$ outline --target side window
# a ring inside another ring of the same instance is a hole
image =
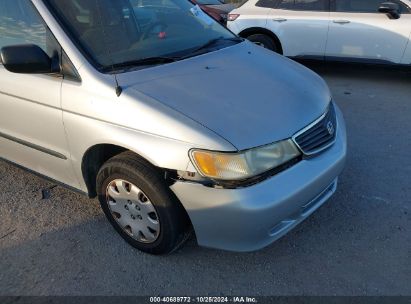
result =
[[[0,0],[0,50],[2,47],[23,44],[34,44],[40,47],[51,57],[61,54],[61,47],[33,5],[30,0]],[[80,78],[75,68],[65,53],[64,53],[61,59],[61,64],[64,77],[77,82]]]
[[[347,12],[368,13],[377,13],[379,8],[380,4],[384,2],[383,0],[335,0],[336,11],[339,12]]]
[[[270,8],[278,8],[280,3],[283,1],[279,0],[258,0],[256,4],[257,7]],[[293,1],[295,0],[291,0]]]
[[[329,0],[295,0],[294,3],[294,10],[314,11],[328,11],[329,9]]]
[[[307,11],[329,11],[329,0],[261,0],[257,2],[256,6],[263,7],[278,9],[290,10]]]
[[[283,0],[281,1],[280,2],[280,3],[278,7],[280,9],[293,10],[295,6],[295,1],[293,0]]]
[[[55,39],[30,1],[24,0],[0,0],[0,27],[1,31],[0,40],[0,48],[6,46],[22,44],[35,44],[40,47],[51,57],[58,47]]]

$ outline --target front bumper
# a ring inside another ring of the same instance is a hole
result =
[[[199,245],[209,247],[234,251],[253,251],[265,247],[284,235],[310,215],[332,196],[336,189],[338,176],[344,167],[347,151],[345,123],[340,110],[336,107],[338,126],[336,141],[333,146],[314,158],[303,160],[292,167],[254,186],[238,189],[217,189],[190,182],[176,182],[171,188],[186,209],[194,228]]]

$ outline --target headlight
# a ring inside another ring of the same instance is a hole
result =
[[[299,156],[300,152],[292,140],[286,140],[281,142],[236,153],[214,152],[213,151],[199,150],[194,149],[190,151],[190,156],[194,165],[200,174],[206,177],[219,180],[244,180],[248,178],[256,176],[282,165]]]

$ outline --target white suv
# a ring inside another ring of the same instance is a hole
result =
[[[380,0],[251,0],[230,13],[228,27],[235,33],[267,48],[293,58],[302,59],[325,59],[329,60],[397,64],[411,64],[411,43],[409,43],[411,31],[411,0],[393,0],[389,2],[384,2]]]

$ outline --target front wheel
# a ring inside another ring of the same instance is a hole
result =
[[[279,52],[278,48],[274,40],[270,37],[264,34],[253,34],[249,36],[248,35],[247,39],[255,44],[275,52]]]
[[[159,171],[131,152],[125,152],[111,159],[100,169],[97,179],[97,190],[100,203],[107,218],[119,234],[132,246],[144,252],[152,254],[168,254],[175,250],[187,239],[189,230],[189,221],[182,206],[166,184]]]

